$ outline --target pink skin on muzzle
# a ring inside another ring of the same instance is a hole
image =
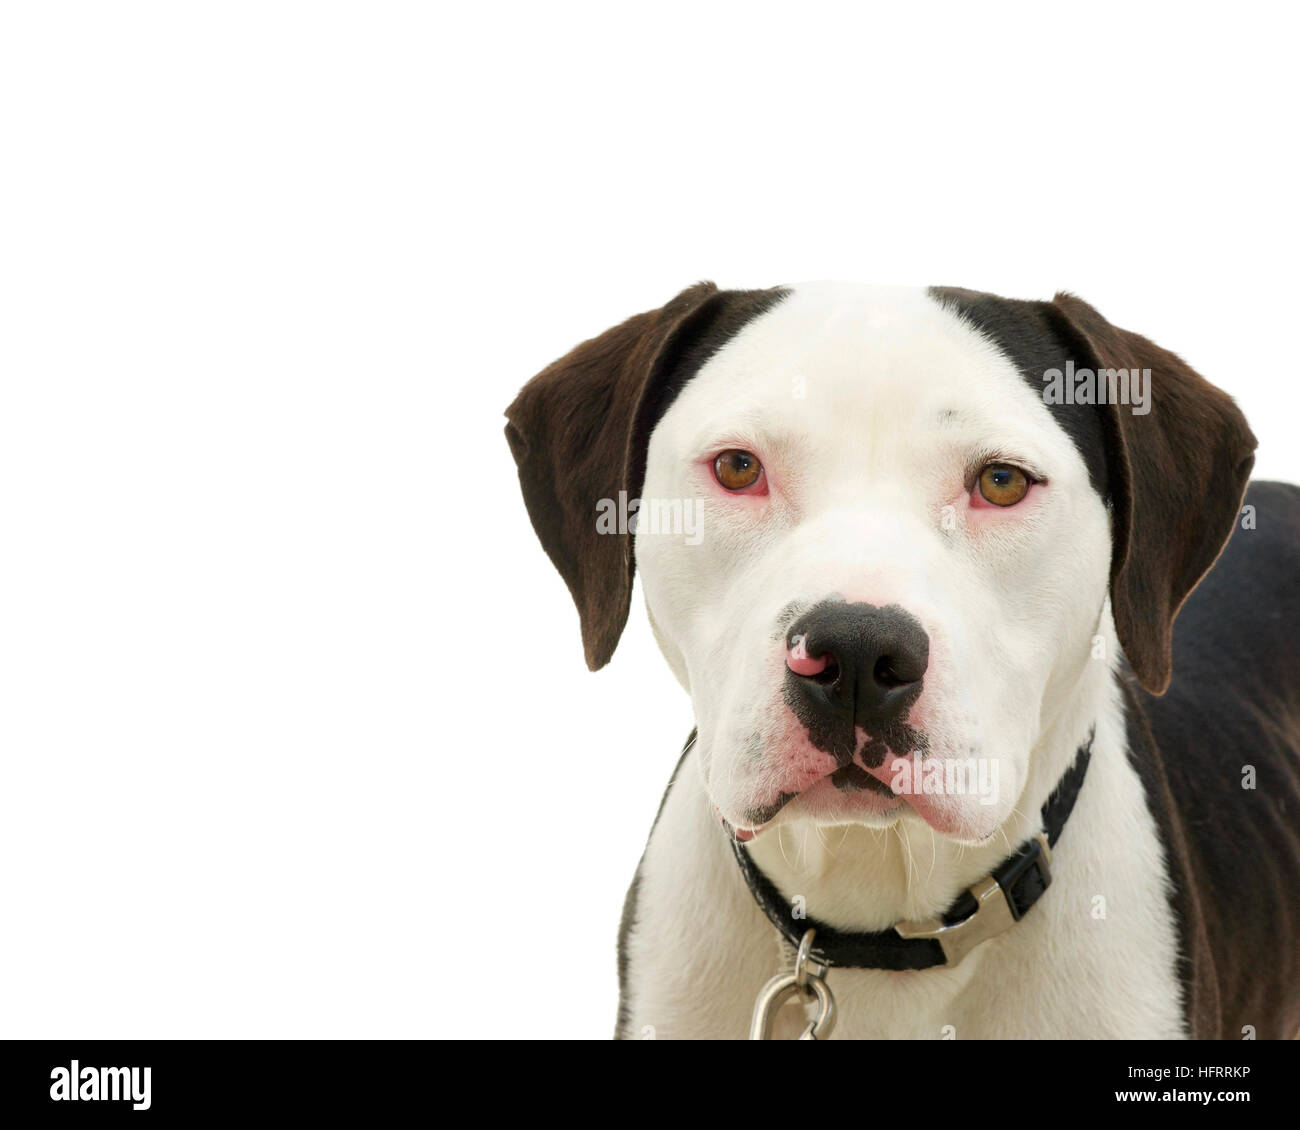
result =
[[[804,636],[797,636],[792,647],[788,649],[786,661],[788,667],[794,674],[802,676],[814,676],[823,672],[829,664],[829,657],[825,655],[813,657],[806,652]]]
[[[816,657],[810,656],[806,649],[803,635],[794,638],[793,646],[787,647],[786,664],[791,672],[800,676],[815,676],[820,674],[830,666],[832,657],[828,654]],[[756,831],[739,827],[731,827],[715,804],[714,809],[718,817],[728,828],[738,842],[744,843],[754,839]]]

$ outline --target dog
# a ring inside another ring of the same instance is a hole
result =
[[[1110,322],[1076,295],[1020,301],[958,288],[909,289],[821,283],[761,290],[723,290],[704,282],[576,347],[529,382],[507,411],[506,431],[533,528],[575,600],[589,668],[608,663],[627,618],[638,567],[651,626],[666,661],[692,700],[697,726],[675,770],[627,898],[620,932],[618,1037],[725,1038],[763,1035],[853,1038],[1293,1038],[1300,1026],[1300,488],[1249,480],[1256,439],[1234,402],[1172,353]]]

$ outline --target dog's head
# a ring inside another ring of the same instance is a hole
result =
[[[878,824],[913,816],[961,842],[985,839],[1015,810],[1038,735],[1115,631],[1136,677],[1155,694],[1168,687],[1172,619],[1219,552],[1239,511],[1255,440],[1234,403],[1172,354],[1112,324],[1075,296],[1033,303],[955,289],[901,290],[826,283],[765,291],[723,291],[703,283],[581,345],[529,382],[509,409],[507,431],[531,520],[578,606],[588,665],[608,662],[628,615],[635,566],[640,566],[651,623],[668,662],[695,702],[702,772],[717,812],[742,840],[777,819]]]

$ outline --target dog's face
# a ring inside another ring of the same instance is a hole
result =
[[[736,335],[701,367],[660,420],[650,438],[636,553],[651,619],[668,660],[694,700],[701,768],[720,815],[742,836],[777,820],[892,822],[906,811],[951,836],[978,841],[993,832],[1012,811],[1051,688],[1076,681],[1100,626],[1110,561],[1107,512],[1080,452],[1009,359],[925,292],[817,285],[798,288]],[[947,776],[986,790],[905,790],[918,759],[960,762]],[[694,523],[654,523],[665,502],[691,507]]]
[[[718,292],[701,286],[585,345],[538,377],[511,408],[509,433],[534,524],[582,610],[590,663],[605,662],[626,616],[632,557],[625,533],[597,518],[622,491],[640,500],[634,548],[656,637],[696,708],[700,765],[717,814],[740,840],[780,821],[881,824],[918,818],[951,838],[972,843],[991,836],[1016,807],[1036,740],[1105,637],[1111,592],[1117,627],[1138,677],[1158,691],[1168,680],[1168,627],[1182,599],[1218,553],[1245,486],[1253,438],[1229,400],[1164,351],[1112,327],[1082,302],[1016,303],[963,291],[899,290],[820,283],[774,292]],[[1063,404],[1052,373],[1083,369],[1132,368],[1135,381],[1112,383],[1105,406],[1071,386]]]

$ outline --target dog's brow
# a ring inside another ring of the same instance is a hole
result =
[[[950,429],[968,426],[972,421],[969,414],[954,408],[945,408],[938,412],[936,418],[936,425],[941,428]]]

